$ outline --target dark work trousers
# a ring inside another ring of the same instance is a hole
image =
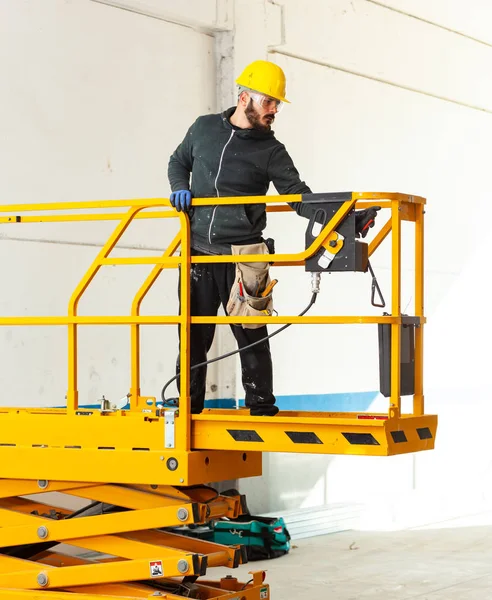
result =
[[[190,310],[192,316],[216,316],[221,302],[225,310],[235,278],[235,263],[211,263],[209,264],[192,264],[190,275]],[[247,407],[261,409],[263,406],[266,410],[276,402],[273,393],[273,375],[269,341],[267,340],[239,354],[242,368],[242,381],[245,392],[245,402]],[[207,360],[207,354],[213,342],[216,324],[204,324],[202,325],[192,325],[190,329],[190,367]],[[191,408],[193,413],[200,413],[204,406],[207,366],[191,370],[190,379]],[[266,325],[256,329],[245,329],[241,326],[230,325],[239,349],[268,336]],[[199,251],[193,250],[193,255],[205,255]],[[179,373],[179,355],[176,366]],[[179,390],[180,382],[178,376],[177,383]]]

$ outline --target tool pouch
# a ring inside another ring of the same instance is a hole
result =
[[[291,547],[291,536],[282,517],[267,517],[247,515],[242,515],[233,520],[220,520],[213,523],[213,541],[218,544],[229,545],[239,544],[245,547],[248,560],[253,561],[277,558],[288,553]]]
[[[260,296],[261,292],[266,289],[270,281],[269,269],[270,265],[268,262],[236,263],[235,281],[231,289],[229,300],[226,309],[229,316],[271,316],[273,308],[272,292],[264,297]],[[268,248],[264,242],[256,244],[242,245],[231,245],[232,255],[270,254]],[[256,329],[264,326],[264,324],[246,323],[237,325],[247,329]]]

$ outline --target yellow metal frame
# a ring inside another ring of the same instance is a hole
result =
[[[189,309],[189,267],[191,263],[241,261],[241,256],[192,256],[190,252],[190,233],[188,217],[171,209],[168,199],[154,199],[13,205],[0,207],[0,223],[117,220],[117,225],[70,298],[67,316],[45,317],[0,317],[0,325],[62,325],[68,328],[68,384],[66,409],[34,409],[0,408],[0,423],[4,424],[0,448],[3,464],[20,464],[12,458],[22,456],[24,467],[21,473],[7,466],[2,469],[3,476],[30,478],[42,464],[53,480],[67,478],[66,453],[69,449],[71,470],[75,469],[77,480],[83,480],[87,465],[91,465],[91,481],[105,482],[105,468],[110,465],[115,481],[121,483],[145,483],[153,472],[155,482],[176,485],[258,474],[260,466],[256,451],[279,451],[385,455],[433,448],[438,417],[424,414],[423,376],[423,327],[425,323],[423,303],[424,198],[397,193],[353,192],[308,248],[295,253],[271,255],[276,266],[301,266],[323,246],[352,209],[378,205],[390,211],[390,216],[369,245],[369,256],[373,255],[385,239],[392,235],[392,277],[391,314],[387,316],[266,316],[260,317],[192,316]],[[352,413],[330,414],[282,413],[274,419],[251,418],[245,411],[205,411],[200,415],[190,415],[188,346],[190,325],[207,323],[226,324],[237,323],[372,324],[385,323],[391,325],[391,394],[387,415],[376,415],[371,419]],[[130,409],[109,414],[96,410],[81,411],[78,406],[77,339],[78,326],[124,324],[131,326],[131,384]],[[155,398],[142,396],[140,386],[140,331],[141,325],[176,324],[181,328],[181,386],[180,407],[175,420],[175,435],[171,447],[164,436],[166,413],[156,408]],[[400,331],[405,318],[401,315],[401,223],[404,219],[415,224],[415,389],[413,413],[401,415],[400,380]],[[130,315],[110,316],[79,316],[78,303],[103,265],[153,264],[150,273],[134,297]],[[160,257],[112,257],[111,253],[132,222],[146,218],[179,218],[180,230]],[[141,303],[164,268],[181,268],[181,315],[140,316]],[[287,196],[193,199],[195,206],[266,203],[268,212],[285,212],[293,210],[284,203],[302,202],[302,195]],[[291,441],[289,432],[315,434],[296,438],[316,440],[303,443]],[[171,457],[177,459],[179,467],[173,471],[161,467]],[[404,442],[394,442],[392,433],[405,429]],[[248,262],[264,262],[264,255],[249,255]],[[120,467],[122,458],[135,466],[130,470]],[[369,443],[353,443],[354,436],[344,434],[357,434],[354,439],[363,440],[367,433]],[[221,452],[237,451],[228,455],[232,460],[222,461]],[[231,435],[238,428],[242,431],[257,433]],[[104,466],[99,461],[101,450],[105,451]],[[109,212],[127,207],[127,212]],[[62,414],[64,426],[59,427]]]
[[[182,598],[158,584],[176,585],[184,577],[204,575],[208,566],[236,566],[246,559],[241,547],[226,547],[157,530],[162,527],[205,522],[212,518],[235,517],[242,512],[241,497],[213,496],[200,483],[261,475],[261,453],[267,451],[384,456],[433,449],[438,417],[424,414],[423,373],[423,327],[425,323],[423,299],[424,198],[394,193],[352,193],[308,249],[295,253],[271,255],[276,266],[301,266],[333,237],[336,228],[353,209],[380,205],[391,214],[368,247],[370,257],[391,233],[392,245],[392,276],[391,315],[387,316],[353,316],[197,317],[190,314],[189,291],[190,264],[202,262],[239,262],[240,256],[191,256],[189,218],[173,210],[167,199],[151,199],[0,206],[0,224],[116,220],[116,227],[70,298],[67,315],[54,317],[0,317],[0,326],[57,325],[68,329],[68,384],[66,409],[0,407],[0,599],[59,600],[105,598],[148,598],[160,590],[162,598]],[[250,416],[248,410],[206,410],[200,415],[190,415],[189,380],[189,332],[191,324],[208,323],[226,324],[233,323],[389,324],[392,328],[391,395],[387,414],[282,412],[273,418]],[[130,409],[110,411],[78,407],[78,327],[88,325],[127,324],[131,329],[131,382]],[[142,325],[178,324],[181,336],[181,392],[178,412],[159,408],[155,399],[140,394],[140,329]],[[401,221],[415,223],[415,391],[412,414],[401,414],[400,381],[400,330],[405,321],[400,308],[401,266]],[[81,298],[103,265],[152,264],[150,273],[134,297],[129,316],[80,316],[77,309]],[[113,258],[110,254],[133,221],[150,218],[179,218],[180,230],[160,257]],[[181,315],[140,316],[141,303],[164,268],[181,268]],[[243,585],[233,578],[195,583],[196,593],[209,600],[268,600],[270,593],[262,572],[253,572],[251,581]],[[77,517],[72,512],[57,505],[52,496],[42,497],[46,492],[57,492],[83,500],[114,505],[124,512]],[[194,199],[194,205],[266,203],[268,212],[289,212],[292,208],[278,203],[303,201],[301,196]],[[28,558],[20,558],[5,550],[14,546],[25,548]],[[77,553],[59,554],[58,542],[77,548]],[[158,561],[163,574],[152,578],[149,567]],[[248,255],[248,262],[264,262],[264,255]],[[92,553],[90,558],[80,555],[81,549]]]

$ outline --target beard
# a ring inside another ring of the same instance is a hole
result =
[[[274,122],[275,116],[272,114],[261,115],[255,108],[253,105],[253,101],[251,98],[249,103],[245,110],[245,116],[247,117],[248,121],[253,128],[258,130],[267,132],[271,130],[271,124]]]

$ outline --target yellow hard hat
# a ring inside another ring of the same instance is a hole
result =
[[[273,63],[268,61],[259,60],[253,62],[246,67],[236,81],[236,84],[250,89],[284,102],[289,102],[285,97],[286,80],[284,72],[280,67]]]

